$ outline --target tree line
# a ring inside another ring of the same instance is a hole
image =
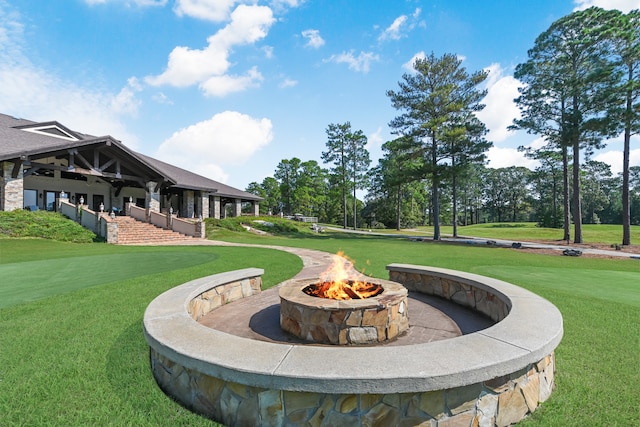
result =
[[[637,9],[626,14],[593,7],[572,13],[556,21],[536,39],[525,62],[517,66],[514,74],[523,84],[515,101],[521,113],[510,127],[543,137],[545,145],[537,149],[520,147],[526,156],[538,160],[539,166],[534,170],[518,167],[492,169],[485,166],[487,151],[493,144],[485,139],[487,128],[475,115],[485,107],[480,102],[487,94],[480,87],[487,77],[487,71],[468,72],[455,54],[429,55],[414,62],[412,72],[403,74],[396,90],[388,90],[386,94],[399,114],[388,123],[396,138],[383,144],[383,156],[373,168],[366,146],[368,140],[362,131],[352,129],[350,122],[327,125],[326,151],[320,154],[326,168],[313,160],[283,159],[277,166],[273,176],[247,186],[247,191],[262,197],[261,213],[317,216],[321,222],[340,224],[344,227],[406,227],[428,224],[434,227],[434,240],[440,240],[440,223],[452,224],[457,236],[457,226],[482,222],[537,221],[541,226],[563,228],[565,240],[570,241],[570,228],[573,224],[573,242],[582,243],[582,223],[623,223],[622,244],[630,244],[630,225],[640,223],[640,167],[629,167],[630,139],[640,128],[640,13]],[[623,134],[623,172],[614,177],[608,164],[591,160],[593,150],[603,148],[607,140]],[[368,191],[364,202],[355,197],[359,189]]]

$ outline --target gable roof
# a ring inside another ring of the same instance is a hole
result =
[[[240,198],[246,200],[263,200],[258,196],[232,187],[175,166],[142,154],[137,154],[145,160],[145,161],[164,173],[168,177],[177,182],[173,187],[189,189],[210,191],[214,188],[216,195],[225,197]]]
[[[61,152],[69,149],[93,145],[114,145],[144,167],[163,177],[172,187],[186,189],[213,192],[221,196],[257,201],[263,199],[258,196],[232,187],[164,162],[131,150],[119,141],[110,136],[97,137],[73,131],[55,121],[45,122],[40,123],[17,118],[0,113],[0,161],[10,161],[22,159],[46,153]]]

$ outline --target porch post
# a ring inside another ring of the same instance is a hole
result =
[[[220,196],[213,196],[214,210],[214,218],[217,219],[221,219],[221,201]]]
[[[18,209],[22,209],[24,204],[24,184],[23,171],[22,167],[18,167],[10,162],[2,162],[2,174],[0,177],[0,210],[5,211],[12,211]]]
[[[204,218],[208,218],[210,215],[209,197],[209,193],[202,193],[201,196],[200,200],[201,206],[201,216]]]
[[[241,216],[242,212],[241,207],[241,199],[235,199],[234,204],[234,216],[237,217]]]
[[[253,207],[253,212],[254,216],[259,216],[259,201],[255,201],[252,203]]]
[[[146,183],[146,209],[150,212],[160,212],[160,194],[157,188],[157,182],[150,181]]]
[[[181,216],[187,218],[192,218],[194,215],[194,200],[195,198],[193,190],[184,190],[182,199],[183,205],[180,210],[181,212]]]

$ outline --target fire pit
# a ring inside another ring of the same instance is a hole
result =
[[[299,338],[312,342],[345,345],[358,345],[379,343],[395,339],[401,334],[407,331],[409,324],[407,308],[407,289],[401,285],[390,281],[377,279],[373,282],[367,282],[368,286],[376,289],[376,293],[368,298],[348,299],[341,300],[307,295],[309,291],[323,286],[319,279],[308,279],[284,282],[279,291],[280,301],[280,325],[283,330]]]
[[[333,257],[333,263],[316,279],[286,281],[279,290],[280,302],[280,325],[283,330],[299,338],[315,343],[349,345],[375,344],[395,339],[408,329],[407,297],[408,293],[405,287],[394,282],[368,278],[356,271],[348,258],[342,252]]]
[[[393,345],[343,346],[261,341],[234,335],[198,324],[198,319],[238,299],[249,298],[260,291],[262,270],[250,269],[221,273],[187,282],[160,295],[148,306],[144,316],[144,333],[149,346],[152,373],[162,390],[186,407],[229,426],[258,425],[420,425],[428,424],[505,426],[517,423],[549,398],[554,386],[555,364],[554,350],[562,339],[562,315],[551,303],[526,290],[496,279],[457,271],[401,264],[387,265],[392,282],[366,279],[384,288],[380,294],[364,299],[334,300],[306,295],[302,289],[325,279],[290,281],[285,285],[294,303],[313,301],[312,306],[354,306],[375,304],[393,295],[395,282],[401,283],[412,292],[440,297],[489,317],[496,323],[483,330],[454,338],[429,342],[415,342],[399,348]],[[315,309],[307,316],[344,315],[332,310]],[[371,369],[372,362],[385,369]]]

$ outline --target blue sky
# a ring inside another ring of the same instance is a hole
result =
[[[515,150],[520,145],[541,145],[535,136],[505,130],[519,112],[513,103],[519,82],[512,77],[514,66],[525,61],[536,37],[555,20],[577,9],[594,5],[626,11],[640,7],[640,0],[504,0],[488,1],[439,0],[431,1],[403,0],[336,1],[298,0],[245,1],[219,0],[0,0],[0,112],[35,121],[56,120],[75,130],[94,135],[111,135],[135,150],[244,190],[248,183],[272,176],[279,160],[295,157],[321,162],[321,152],[326,149],[326,129],[329,124],[350,122],[354,130],[362,130],[368,138],[368,147],[375,166],[383,143],[394,138],[387,124],[397,115],[385,91],[395,89],[417,55],[456,53],[469,72],[488,68],[486,109],[478,116],[487,124],[494,147],[489,153],[490,167],[517,165],[536,166]],[[611,164],[614,172],[622,170],[622,139],[617,137],[593,157]],[[632,139],[632,165],[640,165],[640,138]]]

